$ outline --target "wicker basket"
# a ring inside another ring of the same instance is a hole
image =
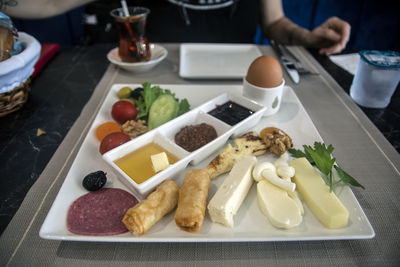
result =
[[[0,117],[6,116],[8,114],[18,110],[27,102],[30,90],[30,80],[29,77],[26,81],[19,86],[15,88],[10,91],[0,94]]]
[[[41,49],[40,43],[33,37],[23,32],[18,32],[18,39],[23,46],[23,49],[18,53],[5,60],[0,62],[0,117],[6,116],[6,115],[18,110],[27,102],[30,90],[30,77],[34,71],[34,67],[39,58]]]

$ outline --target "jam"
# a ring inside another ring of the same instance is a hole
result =
[[[215,117],[232,126],[236,124],[250,116],[255,112],[251,110],[236,103],[232,101],[229,101],[221,105],[219,105],[214,109],[207,113]]]

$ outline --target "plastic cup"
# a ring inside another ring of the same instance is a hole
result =
[[[371,108],[386,108],[389,104],[394,93],[400,81],[400,54],[392,51],[378,51],[364,50],[359,52],[360,56],[360,59],[355,76],[350,89],[350,96],[355,102],[361,106]]]
[[[111,16],[114,17],[118,31],[119,35],[119,56],[123,62],[142,62],[150,60],[151,54],[149,43],[147,38],[145,34],[146,23],[147,17],[151,10],[143,7],[128,7],[129,16],[125,16],[123,8],[119,8],[115,9],[110,12]]]

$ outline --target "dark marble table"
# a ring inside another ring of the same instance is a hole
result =
[[[2,233],[18,209],[30,187],[34,184],[80,113],[108,66],[108,62],[105,55],[116,44],[100,44],[86,47],[62,47],[56,56],[31,83],[31,91],[29,100],[21,110],[0,119],[0,164],[1,168],[0,185],[0,234]],[[398,124],[400,113],[400,90],[397,90],[388,109],[362,109],[396,149],[400,152],[400,128]],[[325,57],[312,52],[316,58],[343,88],[347,93],[351,84],[352,76],[331,62]],[[37,136],[37,128],[47,131],[45,135]]]

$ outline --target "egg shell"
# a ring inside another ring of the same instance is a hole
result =
[[[246,77],[246,80],[251,84],[260,87],[266,88],[270,88],[279,86],[282,82],[283,77],[282,70],[280,63],[274,57],[265,55],[257,58],[250,64]]]

